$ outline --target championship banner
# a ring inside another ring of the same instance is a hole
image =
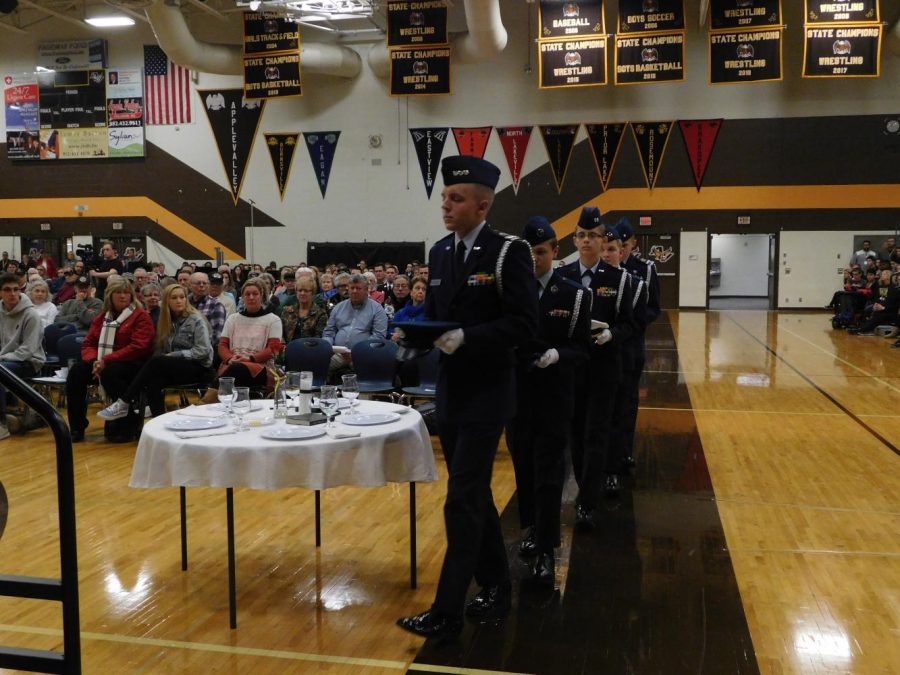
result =
[[[390,49],[391,67],[391,75],[390,92],[392,96],[411,95],[447,95],[451,93],[450,69],[450,47],[426,49]]]
[[[710,0],[710,30],[744,29],[756,27],[768,27],[779,26],[783,24],[781,8],[781,0],[754,0],[748,4],[747,0]]]
[[[445,0],[437,0],[413,2],[404,2],[389,0],[387,4],[387,44],[388,48],[416,46],[443,45],[448,43],[447,20],[447,8]]]
[[[539,81],[541,89],[606,85],[606,37],[577,40],[539,41]]]
[[[320,132],[304,132],[305,141],[323,199],[325,196],[338,141],[341,131],[322,131]]]
[[[269,54],[243,59],[244,71],[244,96],[249,99],[282,98],[302,96],[300,51],[292,53],[272,55]]]
[[[526,152],[532,131],[532,127],[497,127],[497,134],[504,152],[511,175],[514,194],[517,194]]]
[[[655,185],[670,135],[673,123],[664,121],[665,122],[632,122],[631,126],[641,161],[648,187],[652,190]]]
[[[883,26],[879,25],[866,25],[850,26],[836,25],[834,26],[805,26],[804,61],[803,78],[828,77],[846,78],[853,77],[880,77],[880,49]]]
[[[468,155],[483,158],[490,135],[492,127],[488,126],[486,127],[462,128],[455,127],[451,129],[453,133],[458,151],[459,155]]]
[[[782,44],[783,28],[751,30],[737,32],[709,33],[709,84],[727,84],[749,82],[782,81]]]
[[[617,33],[654,32],[660,31],[683,30],[685,26],[684,0],[619,0],[618,27]]]
[[[702,184],[717,137],[723,122],[722,118],[713,120],[686,120],[678,121],[686,151],[689,157],[694,176],[696,188],[700,191]]]
[[[211,127],[235,205],[237,205],[247,165],[252,154],[253,144],[264,109],[265,101],[245,99],[241,89],[198,90]]]
[[[685,34],[681,32],[640,36],[616,35],[615,85],[654,82],[675,82],[684,80],[684,44]]]
[[[8,75],[4,77],[4,98],[7,156],[10,160],[40,159],[38,86],[34,74]]]
[[[448,128],[417,128],[409,130],[413,140],[428,198],[430,199],[442,154],[443,149],[448,133]]]
[[[880,23],[880,13],[879,0],[858,0],[839,2],[832,0],[805,0],[805,24],[834,23],[840,22],[847,23]]]
[[[604,8],[602,0],[585,0],[581,2],[572,2],[565,0],[540,0],[539,9],[539,39],[567,38],[591,36],[606,36]]]
[[[556,185],[558,194],[561,192],[567,172],[579,126],[577,123],[567,125],[543,125],[539,127],[546,149]]]
[[[300,46],[300,38],[299,25],[293,21],[275,14],[264,12],[243,12],[243,52],[244,56],[294,52],[299,52]]]
[[[586,124],[585,127],[603,191],[607,190],[621,145],[628,123],[614,123],[612,124]]]
[[[292,132],[290,133],[264,133],[265,142],[269,153],[278,186],[280,197],[282,201],[292,166],[295,150],[299,140],[300,132]]]

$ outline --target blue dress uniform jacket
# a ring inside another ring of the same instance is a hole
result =
[[[656,320],[660,313],[660,290],[659,279],[655,264],[652,261],[644,259],[634,253],[623,261],[622,265],[630,273],[638,276],[644,281],[647,286],[648,295],[646,303],[646,326]]]

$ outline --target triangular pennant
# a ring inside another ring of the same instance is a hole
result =
[[[611,123],[609,124],[586,124],[585,128],[587,133],[603,191],[607,190],[613,171],[614,167],[628,123]]]
[[[430,199],[447,135],[448,128],[418,128],[409,130],[413,140],[428,197]]]
[[[337,131],[319,131],[317,132],[304,132],[304,137],[317,179],[321,194],[324,200],[338,140],[341,132]]]
[[[694,175],[695,183],[698,192],[700,191],[710,158],[720,129],[723,122],[722,118],[712,120],[685,120],[679,121],[679,125],[686,150],[688,154]]]
[[[263,133],[272,163],[280,195],[282,201],[292,165],[295,150],[299,141],[300,132],[290,133]]]
[[[631,126],[642,164],[648,187],[652,190],[655,185],[670,135],[673,123],[669,121],[662,121],[658,122],[632,122]]]
[[[483,158],[490,135],[492,127],[489,126],[485,127],[463,128],[456,127],[452,128],[458,151],[462,155],[468,155]]]
[[[548,155],[558,193],[561,192],[571,157],[579,125],[574,123],[566,125],[543,125],[539,127]]]
[[[514,194],[517,194],[526,152],[532,131],[532,126],[526,127],[497,127],[497,134],[504,152],[511,175]]]
[[[265,100],[248,100],[243,98],[243,91],[239,89],[197,90],[201,97],[220,155],[235,205],[237,205],[245,171],[252,153],[253,143],[265,105]]]

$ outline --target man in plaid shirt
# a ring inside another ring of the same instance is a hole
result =
[[[202,272],[195,272],[190,277],[189,283],[190,289],[189,301],[196,309],[204,315],[210,324],[211,332],[211,337],[214,354],[218,351],[218,342],[224,326],[226,317],[226,311],[224,306],[220,301],[209,295],[209,280],[207,274]]]

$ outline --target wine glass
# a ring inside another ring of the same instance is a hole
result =
[[[231,403],[233,410],[237,420],[234,428],[238,431],[245,430],[244,421],[244,415],[251,410],[250,390],[249,387],[234,387],[234,397]],[[249,425],[245,428],[249,429]]]
[[[319,407],[326,416],[327,422],[326,427],[330,429],[333,425],[333,417],[337,411],[339,406],[338,389],[335,385],[322,385],[319,397]]]
[[[285,393],[289,401],[289,408],[295,407],[299,407],[299,397],[301,385],[301,375],[299,371],[288,371],[285,376]]]
[[[233,377],[223,377],[219,379],[218,392],[218,400],[224,405],[229,417],[232,413],[232,403],[234,399],[234,383],[235,381]]]
[[[355,410],[356,400],[360,394],[359,387],[356,374],[346,374],[342,376],[342,396],[350,400],[350,413],[354,414]]]

